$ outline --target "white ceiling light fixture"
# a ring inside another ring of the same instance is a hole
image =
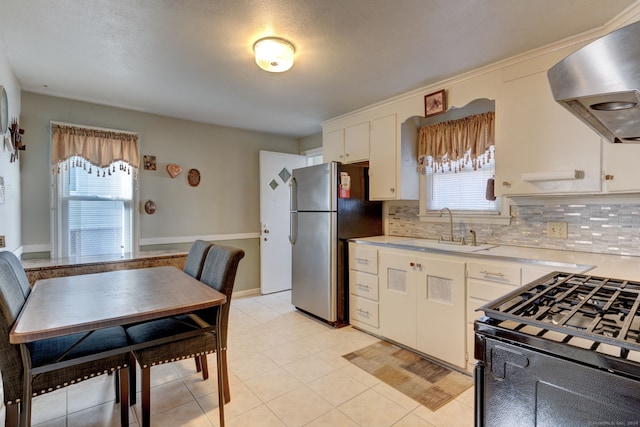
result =
[[[293,45],[288,41],[284,39],[276,37],[266,37],[254,42],[255,59],[258,66],[264,70],[270,72],[283,72],[288,70],[293,66],[295,49]]]

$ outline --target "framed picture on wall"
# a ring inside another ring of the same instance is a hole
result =
[[[429,117],[435,115],[443,113],[446,111],[446,97],[445,88],[436,92],[429,94],[425,96],[425,117]]]

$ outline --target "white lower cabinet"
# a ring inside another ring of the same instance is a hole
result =
[[[379,255],[380,314],[380,335],[456,366],[465,367],[465,281],[465,263],[448,257],[420,255],[406,251],[381,251]]]
[[[462,368],[466,367],[465,352],[465,261],[449,260],[442,258],[424,258],[419,262],[423,265],[418,274],[417,289],[418,294],[417,303],[417,347],[419,351]]]

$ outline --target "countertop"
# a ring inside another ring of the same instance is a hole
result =
[[[589,275],[621,279],[640,281],[640,257],[581,252],[500,245],[476,252],[467,252],[461,253],[454,250],[448,250],[448,245],[444,244],[442,249],[425,248],[401,244],[409,240],[421,240],[412,237],[390,236],[376,236],[372,237],[351,239],[351,241],[364,244],[369,244],[430,253],[437,253],[464,257],[469,258],[503,260],[536,264],[554,265],[558,263],[558,271],[562,271],[562,264],[569,264],[573,266],[584,266]]]

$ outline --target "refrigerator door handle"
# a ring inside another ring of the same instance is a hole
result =
[[[297,211],[297,182],[295,177],[292,177],[289,183],[290,191],[290,211]]]
[[[292,245],[295,245],[297,239],[298,223],[297,212],[290,212],[290,227],[289,240]]]

